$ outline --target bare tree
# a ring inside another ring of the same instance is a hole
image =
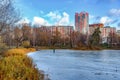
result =
[[[15,27],[14,32],[14,39],[18,49],[18,47],[19,47],[23,40],[23,34],[21,29],[17,27]]]
[[[5,27],[8,27],[9,25],[9,27],[14,25],[14,24],[20,20],[20,16],[19,11],[16,11],[18,10],[14,7],[13,2],[13,0],[0,0],[0,32],[5,31],[3,30],[7,28]]]
[[[13,30],[13,25],[14,27],[16,23],[21,19],[19,11],[15,8],[13,0],[0,0],[0,36],[3,37],[5,43],[7,43],[7,45],[11,46],[12,42],[11,44],[12,40]]]
[[[30,41],[32,35],[31,30],[31,28],[29,24],[23,24],[21,29],[23,34],[23,37],[24,41]]]

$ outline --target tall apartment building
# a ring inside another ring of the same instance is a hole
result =
[[[80,13],[75,13],[75,30],[83,34],[89,34],[89,14],[86,12],[82,12]]]

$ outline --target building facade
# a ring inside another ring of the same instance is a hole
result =
[[[100,28],[101,33],[102,43],[108,43],[109,42],[109,38],[110,36],[114,36],[116,33],[116,28],[114,27],[102,27],[104,28]]]
[[[57,31],[60,33],[62,39],[63,38],[69,37],[70,34],[73,30],[73,26],[51,26],[51,32],[53,32],[53,33]]]
[[[57,30],[58,31],[62,39],[63,38],[69,37],[70,34],[73,30],[73,26],[43,26],[40,28],[44,28],[42,29],[46,28],[48,31],[49,29],[49,33],[50,31],[53,36]]]
[[[120,30],[117,30],[117,34],[120,38]]]
[[[116,29],[117,28],[108,26],[104,27],[104,24],[100,23],[96,24],[93,24],[89,25],[89,35],[92,35],[94,33],[95,29],[99,27],[99,28],[101,32],[101,36],[100,34],[101,38],[101,42],[103,43],[105,43],[109,42],[109,38],[110,36],[114,36],[115,33],[116,35]]]
[[[89,35],[92,35],[94,32],[96,28],[100,28],[100,29],[104,27],[104,24],[100,23],[96,24],[90,24],[89,27]]]
[[[86,12],[83,12],[79,13],[75,13],[75,30],[83,34],[88,34],[89,32],[89,14]]]

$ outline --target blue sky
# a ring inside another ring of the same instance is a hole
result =
[[[26,22],[31,22],[35,24],[48,25],[73,25],[74,27],[74,18],[75,12],[79,12],[84,11],[89,13],[89,22],[90,24],[94,23],[98,23],[100,22],[105,24],[106,25],[110,25],[115,27],[119,29],[120,25],[120,0],[17,0],[16,5],[17,3],[17,6],[20,10],[22,15]]]

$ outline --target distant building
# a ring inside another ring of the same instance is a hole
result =
[[[54,36],[54,34],[57,30],[60,34],[62,39],[63,38],[69,37],[70,34],[73,30],[73,26],[42,26],[42,27],[44,31],[44,27],[48,29],[46,30],[49,30]]]
[[[104,28],[100,28],[102,38],[103,37],[108,37],[110,33],[114,33],[112,34],[116,33],[116,28],[114,27],[102,27]]]
[[[103,28],[104,26],[104,24],[100,23],[96,24],[90,24],[89,27],[89,35],[92,35],[94,33],[95,29],[99,27],[99,28]]]
[[[116,32],[119,37],[120,35],[120,30],[116,30],[118,31]]]
[[[109,41],[109,37],[114,35],[115,33],[116,35],[116,29],[117,28],[108,26],[106,27],[100,28],[102,40],[102,43],[107,43]],[[111,32],[111,36],[110,34]]]
[[[100,23],[96,24],[90,24],[89,27],[89,35],[92,35],[94,33],[95,29],[99,27],[101,32],[101,36],[100,34],[102,41],[102,43],[107,43],[109,39],[110,33],[112,34],[110,35],[114,35],[116,33],[116,29],[117,28],[108,26],[104,27],[104,24]]]
[[[83,34],[88,34],[89,32],[89,14],[86,12],[83,12],[79,13],[75,13],[75,30]]]

